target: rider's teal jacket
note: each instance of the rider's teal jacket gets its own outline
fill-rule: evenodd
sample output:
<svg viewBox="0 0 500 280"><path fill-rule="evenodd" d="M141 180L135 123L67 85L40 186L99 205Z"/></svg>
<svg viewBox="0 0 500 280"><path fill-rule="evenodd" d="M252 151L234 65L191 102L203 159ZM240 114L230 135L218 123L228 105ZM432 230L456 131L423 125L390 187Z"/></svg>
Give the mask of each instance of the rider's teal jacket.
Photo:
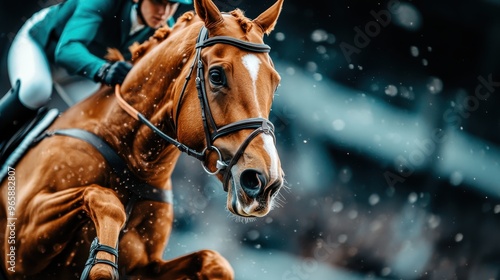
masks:
<svg viewBox="0 0 500 280"><path fill-rule="evenodd" d="M30 29L30 35L45 48L49 60L66 68L70 74L78 74L93 79L98 71L105 62L103 58L107 52L107 48L118 48L127 60L131 55L128 48L133 42L143 42L156 31L148 26L130 36L129 34L131 26L131 9L135 7L133 1L129 0L68 0L60 4L49 7L47 15Z"/></svg>

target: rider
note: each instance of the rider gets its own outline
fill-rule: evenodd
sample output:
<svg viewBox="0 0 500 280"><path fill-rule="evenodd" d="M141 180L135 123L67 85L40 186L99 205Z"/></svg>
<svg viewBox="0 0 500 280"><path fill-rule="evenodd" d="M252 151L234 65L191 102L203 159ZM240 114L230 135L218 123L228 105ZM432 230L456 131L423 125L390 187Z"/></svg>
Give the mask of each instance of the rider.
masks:
<svg viewBox="0 0 500 280"><path fill-rule="evenodd" d="M135 42L142 42L149 38L157 28L165 24L172 25L174 21L172 17L180 4L192 4L192 0L67 0L62 3L45 8L33 15L19 31L11 45L8 56L8 68L10 81L13 87L0 101L0 145L11 137L23 125L35 116L37 111L49 101L52 91L53 82L51 66L59 66L66 69L70 75L79 75L95 81L109 85L121 84L131 68L131 64L123 61L110 63L103 59L108 47L118 49L128 61L131 56L128 47Z"/></svg>

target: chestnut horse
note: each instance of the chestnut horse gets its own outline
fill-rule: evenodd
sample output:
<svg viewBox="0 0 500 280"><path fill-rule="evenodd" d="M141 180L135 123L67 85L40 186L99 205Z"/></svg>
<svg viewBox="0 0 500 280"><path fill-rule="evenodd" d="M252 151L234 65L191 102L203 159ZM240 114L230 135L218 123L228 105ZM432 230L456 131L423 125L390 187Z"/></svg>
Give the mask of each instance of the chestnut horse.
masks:
<svg viewBox="0 0 500 280"><path fill-rule="evenodd" d="M274 93L280 80L268 53L270 48L263 43L263 36L274 28L284 1L277 2L253 20L248 19L237 9L229 13L221 13L211 0L194 0L195 13L189 12L180 17L173 29L160 31L147 42L134 50L134 66L120 88L103 87L93 95L63 113L36 142L16 166L9 167L9 175L1 185L0 220L5 236L1 239L3 251L1 255L3 274L12 279L131 279L234 279L234 273L228 261L213 250L203 250L168 261L161 259L172 228L173 215L171 176L180 153L184 152L199 159L206 171L218 177L227 193L227 210L241 217L262 217L272 209L273 201L284 180L275 142L272 124L268 120Z"/></svg>

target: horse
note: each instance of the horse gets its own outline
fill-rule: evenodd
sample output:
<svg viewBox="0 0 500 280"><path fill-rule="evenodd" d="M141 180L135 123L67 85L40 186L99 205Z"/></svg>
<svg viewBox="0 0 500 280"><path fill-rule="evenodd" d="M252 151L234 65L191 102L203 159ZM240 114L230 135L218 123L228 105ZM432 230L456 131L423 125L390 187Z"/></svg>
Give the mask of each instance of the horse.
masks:
<svg viewBox="0 0 500 280"><path fill-rule="evenodd" d="M183 152L198 159L208 173L217 177L227 194L226 208L234 215L246 218L265 216L273 207L273 202L284 183L284 175L279 158L272 124L269 119L274 94L281 81L269 55L269 48L262 39L275 28L284 0L278 0L253 20L247 18L239 9L223 14L211 0L194 0L194 10L181 16L173 28L160 31L142 45L135 47L132 69L120 87L103 86L91 96L62 113L49 128L34 140L31 147L15 166L9 166L8 175L1 184L0 222L5 231L1 243L3 251L1 255L3 273L10 279L139 279L234 279L234 271L227 259L214 250L202 250L171 260L163 260L162 256L172 229L173 215L171 176L179 156Z"/></svg>

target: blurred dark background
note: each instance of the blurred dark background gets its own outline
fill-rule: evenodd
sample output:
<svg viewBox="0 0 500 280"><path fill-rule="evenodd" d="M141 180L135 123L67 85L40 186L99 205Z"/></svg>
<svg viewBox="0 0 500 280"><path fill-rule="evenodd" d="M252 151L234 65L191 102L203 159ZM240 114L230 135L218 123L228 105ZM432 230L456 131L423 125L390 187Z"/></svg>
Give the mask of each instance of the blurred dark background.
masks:
<svg viewBox="0 0 500 280"><path fill-rule="evenodd" d="M238 279L499 279L500 275L500 182L500 110L498 110L500 85L500 0L460 1L307 1L285 0L283 11L274 32L264 40L272 47L271 55L283 80L276 96L271 117L276 127L278 144L289 190L282 191L282 204L266 217L251 223L237 223L224 209L225 194L218 183L203 173L198 163L186 158L180 159L175 178L176 216L174 233L165 254L167 259L202 248L216 248L233 263ZM15 32L32 13L57 1L1 1L0 10L0 90L5 93L9 87L6 68L6 53ZM224 12L238 7L253 19L274 2L270 0L220 0L215 2Z"/></svg>

